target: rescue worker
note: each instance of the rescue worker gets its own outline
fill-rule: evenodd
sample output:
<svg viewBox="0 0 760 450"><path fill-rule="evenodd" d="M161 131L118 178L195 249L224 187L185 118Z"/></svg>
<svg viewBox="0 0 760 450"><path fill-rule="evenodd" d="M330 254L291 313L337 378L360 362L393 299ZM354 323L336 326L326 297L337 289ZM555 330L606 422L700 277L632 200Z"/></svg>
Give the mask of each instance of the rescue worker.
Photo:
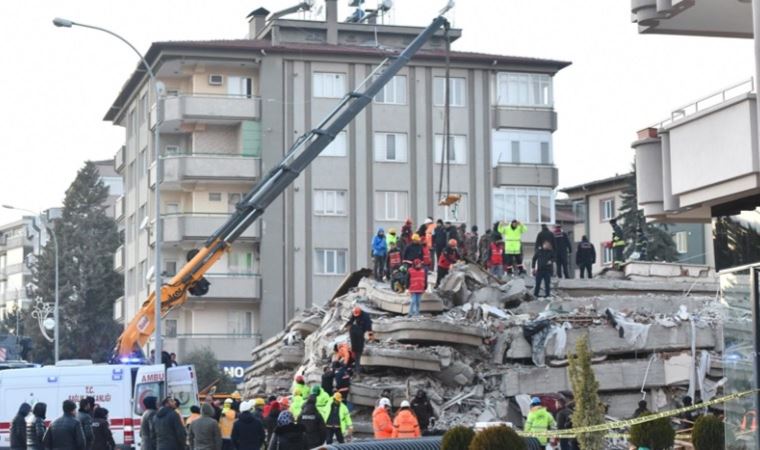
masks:
<svg viewBox="0 0 760 450"><path fill-rule="evenodd" d="M13 450L27 450L27 429L26 418L32 410L32 406L25 402L20 405L20 406L16 415L12 421L10 431L10 448Z"/></svg>
<svg viewBox="0 0 760 450"><path fill-rule="evenodd" d="M89 400L83 397L79 402L79 409L77 415L77 420L81 423L82 427L85 437L86 443L86 447L88 450L91 448L94 437L92 427L92 423L91 406Z"/></svg>
<svg viewBox="0 0 760 450"><path fill-rule="evenodd" d="M567 233L562 230L561 226L557 225L554 230L555 242L555 253L556 273L558 278L569 278L568 258L572 252L571 243Z"/></svg>
<svg viewBox="0 0 760 450"><path fill-rule="evenodd" d="M418 421L421 433L424 434L429 428L431 420L435 417L435 413L425 391L420 388L411 402L411 408L416 416Z"/></svg>
<svg viewBox="0 0 760 450"><path fill-rule="evenodd" d="M349 366L338 363L335 373L335 392L339 392L342 394L343 398L347 399L350 392L351 382L351 372Z"/></svg>
<svg viewBox="0 0 760 450"><path fill-rule="evenodd" d="M580 270L580 278L584 279L584 272L590 280L592 277L592 267L596 260L596 253L594 245L588 241L587 236L583 236L581 241L578 245L576 253L576 264Z"/></svg>
<svg viewBox="0 0 760 450"><path fill-rule="evenodd" d="M398 241L398 238L397 233L395 228L389 228L388 232L386 236L386 240L387 248L390 248L392 244L393 245L397 245Z"/></svg>
<svg viewBox="0 0 760 450"><path fill-rule="evenodd" d="M364 312L359 306L354 306L351 317L345 326L349 329L349 336L351 343L351 349L354 362L354 371L357 375L361 373L361 367L360 362L363 352L365 344L365 338L368 333L371 337L372 329L372 320L368 313Z"/></svg>
<svg viewBox="0 0 760 450"><path fill-rule="evenodd" d="M437 226L433 221L432 217L428 217L424 222L423 226L424 228L423 233L420 234L420 236L424 241L423 243L428 249L434 257L433 250L434 252L434 242L433 235L434 237L434 232Z"/></svg>
<svg viewBox="0 0 760 450"><path fill-rule="evenodd" d="M47 404L43 402L35 403L35 404L32 410L34 417L32 422L27 425L27 448L31 450L43 450L42 440L46 430L45 421Z"/></svg>
<svg viewBox="0 0 760 450"><path fill-rule="evenodd" d="M344 443L346 438L353 432L352 420L348 408L343 402L343 398L340 392L336 392L333 397L326 422L327 434L326 444L332 444L334 436L339 443Z"/></svg>
<svg viewBox="0 0 760 450"><path fill-rule="evenodd" d="M250 411L254 408L254 403L247 401L243 401L240 406L240 416L235 422L231 434L231 442L235 450L260 450L265 441L266 434L262 420Z"/></svg>
<svg viewBox="0 0 760 450"><path fill-rule="evenodd" d="M408 314L411 318L420 314L420 304L421 298L427 287L427 271L422 266L422 260L416 259L413 264L413 267L409 269L409 286L408 290L410 294L410 305Z"/></svg>
<svg viewBox="0 0 760 450"><path fill-rule="evenodd" d="M328 365L323 367L323 373L321 377L321 385L322 389L330 395L332 395L334 390L335 373L332 368Z"/></svg>
<svg viewBox="0 0 760 450"><path fill-rule="evenodd" d="M618 225L616 219L610 219L610 225L612 228L612 239L611 243L613 254L613 267L618 270L624 261L624 257L623 252L626 244L622 228Z"/></svg>
<svg viewBox="0 0 760 450"><path fill-rule="evenodd" d="M540 432L549 430L555 428L556 424L554 417L541 404L541 400L537 397L533 397L531 400L531 408L526 420L524 427L524 432ZM548 441L547 437L541 437L537 439L544 447Z"/></svg>
<svg viewBox="0 0 760 450"><path fill-rule="evenodd" d="M310 450L306 441L303 425L295 423L293 415L288 411L282 411L278 417L277 424L272 438L268 446L268 450Z"/></svg>
<svg viewBox="0 0 760 450"><path fill-rule="evenodd" d="M224 402L220 419L219 420L219 426L222 439L222 446L223 450L232 450L233 448L231 438L232 429L236 418L235 412L232 408L233 401L231 398L227 398Z"/></svg>
<svg viewBox="0 0 760 450"><path fill-rule="evenodd" d="M485 233L479 238L478 248L478 252L479 258L477 262L483 266L487 266L488 256L488 252L490 247L491 239L495 236L490 228L485 231Z"/></svg>
<svg viewBox="0 0 760 450"><path fill-rule="evenodd" d="M144 398L143 402L144 410L141 420L140 428L141 446L141 450L155 450L155 432L153 420L157 411L157 398L153 396L149 396Z"/></svg>
<svg viewBox="0 0 760 450"><path fill-rule="evenodd" d="M332 362L339 362L342 364L348 364L353 362L351 355L351 350L347 342L340 342L342 343L335 344L333 348L334 352L332 358ZM308 394L308 387L306 390L306 394Z"/></svg>
<svg viewBox="0 0 760 450"><path fill-rule="evenodd" d="M384 397L380 399L378 406L374 410L372 416L372 420L374 435L374 439L387 439L392 438L394 429L390 414L391 403L389 399Z"/></svg>
<svg viewBox="0 0 760 450"><path fill-rule="evenodd" d="M649 414L650 412L648 409L648 405L647 401L642 399L638 403L637 409L634 412L632 417L630 418L636 418L640 416L645 414Z"/></svg>
<svg viewBox="0 0 760 450"><path fill-rule="evenodd" d="M323 416L317 408L317 399L320 393L320 389L316 386L312 388L311 393L304 405L301 414L296 421L304 427L305 437L309 447L310 448L318 447L324 443L326 438L327 432L325 425L325 420Z"/></svg>
<svg viewBox="0 0 760 450"><path fill-rule="evenodd" d="M478 229L477 225L473 225L470 230L471 231L465 233L464 238L464 256L470 261L477 263L478 259L479 242Z"/></svg>
<svg viewBox="0 0 760 450"><path fill-rule="evenodd" d="M43 447L48 450L85 450L86 445L84 433L80 424L76 417L76 413L77 405L72 401L68 400L64 400L62 404L63 415L52 422L50 426L45 433L43 439Z"/></svg>
<svg viewBox="0 0 760 450"><path fill-rule="evenodd" d="M222 440L220 430L217 422L215 419L215 411L213 407L210 403L204 403L201 407L201 417L193 421L189 426L188 439L190 450L221 450L222 446Z"/></svg>
<svg viewBox="0 0 760 450"><path fill-rule="evenodd" d="M433 248L434 252L432 256L436 261L440 256L447 245L448 235L447 231L445 228L442 220L438 219L432 236L433 242Z"/></svg>
<svg viewBox="0 0 760 450"><path fill-rule="evenodd" d="M156 450L185 450L187 437L185 428L182 423L180 416L175 412L176 406L173 398L167 397L162 403L161 409L159 409L154 418L154 422L156 441Z"/></svg>
<svg viewBox="0 0 760 450"><path fill-rule="evenodd" d="M519 221L515 219L508 225L501 223L497 231L501 234L504 241L504 255L503 260L505 272L511 275L516 271L520 275L525 274L525 269L523 263L522 240L523 234L527 231L527 227Z"/></svg>
<svg viewBox="0 0 760 450"><path fill-rule="evenodd" d="M276 426L278 416L282 410L287 410L287 408L281 401L275 400L271 404L266 416L265 417L264 424L266 432L266 446L271 439L273 433Z"/></svg>
<svg viewBox="0 0 760 450"><path fill-rule="evenodd" d="M270 411L273 404L277 403L277 396L271 395L266 399L266 404L263 409L262 414L265 418L268 416Z"/></svg>
<svg viewBox="0 0 760 450"><path fill-rule="evenodd" d="M424 256L424 252L422 242L419 234L416 233L412 235L412 240L411 244L406 247L403 254L403 261L413 261L416 259L422 260Z"/></svg>
<svg viewBox="0 0 760 450"><path fill-rule="evenodd" d="M441 253L438 262L437 277L435 286L437 289L442 280L448 275L450 266L460 260L460 255L457 246L457 242L454 238L448 241L448 245Z"/></svg>
<svg viewBox="0 0 760 450"><path fill-rule="evenodd" d="M397 270L401 266L402 260L402 254L396 242L395 242L389 246L387 260L387 274L389 279L395 270Z"/></svg>
<svg viewBox="0 0 760 450"><path fill-rule="evenodd" d="M266 405L266 403L264 399L260 397L254 399L251 403L252 409L252 413L259 421L263 423L264 417L263 410Z"/></svg>
<svg viewBox="0 0 760 450"><path fill-rule="evenodd" d="M400 243L402 248L410 244L412 235L414 233L413 226L411 218L407 218L404 224L401 229Z"/></svg>
<svg viewBox="0 0 760 450"><path fill-rule="evenodd" d="M531 266L533 273L535 276L534 297L538 298L541 284L543 281L545 292L545 296L550 297L550 286L554 260L554 253L549 242L545 240L542 247L533 257Z"/></svg>
<svg viewBox="0 0 760 450"><path fill-rule="evenodd" d="M93 420L91 426L93 433L93 437L92 450L115 450L116 446L112 433L109 427L108 412L107 408L97 407L93 414Z"/></svg>
<svg viewBox="0 0 760 450"><path fill-rule="evenodd" d="M548 241L551 245L553 250L556 246L554 234L551 232L546 224L541 224L541 231L537 234L535 246L535 251L539 250L543 247L543 243Z"/></svg>
<svg viewBox="0 0 760 450"><path fill-rule="evenodd" d="M306 397L308 396L309 388L305 384L304 377L301 375L296 375L291 390L292 398L289 410L296 417L301 414L301 409ZM334 348L337 354L338 347L337 344Z"/></svg>
<svg viewBox="0 0 760 450"><path fill-rule="evenodd" d="M393 428L394 426L392 437L395 438L416 438L421 436L420 427L417 419L411 410L409 401L405 400L401 403L400 408L395 417L393 423Z"/></svg>
<svg viewBox="0 0 760 450"><path fill-rule="evenodd" d="M497 278L501 279L504 274L504 243L501 234L497 232L494 232L487 250L487 257L486 266L491 274Z"/></svg>
<svg viewBox="0 0 760 450"><path fill-rule="evenodd" d="M462 236L460 236L459 229L451 224L450 220L444 223L444 228L446 231L447 244L452 239L457 242L457 249L461 245Z"/></svg>
<svg viewBox="0 0 760 450"><path fill-rule="evenodd" d="M330 405L333 399L324 391L323 391L319 385L314 385L312 388L312 394L317 393L316 403L317 409L320 413L324 421L326 421L329 411Z"/></svg>
<svg viewBox="0 0 760 450"><path fill-rule="evenodd" d="M383 228L379 228L376 235L373 239L371 246L374 265L373 270L373 274L376 281L381 282L383 281L386 260L388 247L386 242L385 235Z"/></svg>

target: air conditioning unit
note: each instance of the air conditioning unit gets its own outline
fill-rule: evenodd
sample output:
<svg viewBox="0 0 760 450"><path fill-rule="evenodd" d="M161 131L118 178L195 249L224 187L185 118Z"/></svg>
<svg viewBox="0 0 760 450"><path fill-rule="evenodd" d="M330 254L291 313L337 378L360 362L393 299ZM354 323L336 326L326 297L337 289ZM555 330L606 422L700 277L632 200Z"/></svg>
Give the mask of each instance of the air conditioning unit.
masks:
<svg viewBox="0 0 760 450"><path fill-rule="evenodd" d="M219 86L223 84L223 75L219 74L210 74L208 80L209 85Z"/></svg>

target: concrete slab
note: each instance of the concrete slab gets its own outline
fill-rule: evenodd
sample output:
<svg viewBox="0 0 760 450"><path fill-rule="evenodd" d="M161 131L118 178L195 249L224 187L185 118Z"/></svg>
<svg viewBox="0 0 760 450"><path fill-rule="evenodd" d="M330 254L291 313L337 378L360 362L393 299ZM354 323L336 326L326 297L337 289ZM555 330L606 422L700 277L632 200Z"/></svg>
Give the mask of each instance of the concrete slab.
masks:
<svg viewBox="0 0 760 450"><path fill-rule="evenodd" d="M365 289L366 296L377 308L387 312L391 312L397 314L408 314L410 306L410 296L408 293L400 294L394 292L384 287L377 286L371 281L366 279L361 281L358 286ZM420 312L425 313L440 313L444 310L443 302L439 296L435 293L425 292L420 302Z"/></svg>
<svg viewBox="0 0 760 450"><path fill-rule="evenodd" d="M427 319L423 318L407 319L399 319L379 320L373 324L373 330L377 339L382 340L388 339L400 342L437 342L455 345L460 344L478 346L482 344L482 340L485 335L485 330L481 327Z"/></svg>
<svg viewBox="0 0 760 450"><path fill-rule="evenodd" d="M564 296L574 297L583 296L606 295L644 295L650 293L655 293L676 295L685 293L715 295L719 287L717 282L706 279L680 281L660 279L643 281L639 280L625 280L598 278L592 279L554 279L555 289L560 290ZM525 280L528 287L534 287L534 279L527 276Z"/></svg>
<svg viewBox="0 0 760 450"><path fill-rule="evenodd" d="M269 351L265 353L257 353L258 358L253 361L252 365L246 369L246 378L250 376L263 375L269 372L286 368L294 368L301 364L304 358L304 349L303 345L298 345L288 346L283 344L279 347L273 348Z"/></svg>
<svg viewBox="0 0 760 450"><path fill-rule="evenodd" d="M686 305L689 312L701 311L708 304L716 303L714 293L708 296L696 294L688 297L678 294L672 294L652 293L635 295L622 293L617 295L607 294L566 298L536 299L523 303L512 311L516 314L538 314L548 309L567 313L577 310L595 311L601 315L608 308L617 311L646 311L666 315L678 313L680 305Z"/></svg>
<svg viewBox="0 0 760 450"><path fill-rule="evenodd" d="M392 367L404 369L437 372L441 370L441 361L440 357L432 353L426 352L416 348L402 349L404 348L384 348L373 345L371 345L366 348L361 360L361 365L365 367Z"/></svg>

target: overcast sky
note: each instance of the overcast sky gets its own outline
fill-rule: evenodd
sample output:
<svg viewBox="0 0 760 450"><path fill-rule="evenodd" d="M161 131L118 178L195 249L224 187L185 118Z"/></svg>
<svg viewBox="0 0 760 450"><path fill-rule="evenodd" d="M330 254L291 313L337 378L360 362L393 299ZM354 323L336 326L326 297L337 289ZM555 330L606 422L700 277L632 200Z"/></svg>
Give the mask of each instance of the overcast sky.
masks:
<svg viewBox="0 0 760 450"><path fill-rule="evenodd" d="M5 20L0 30L3 58L0 73L0 136L3 158L0 167L0 203L38 210L61 204L65 191L85 159L111 159L125 138L122 130L101 119L136 64L136 56L123 44L105 34L83 28L57 29L50 22L55 15L111 29L127 38L144 53L152 41L169 40L243 38L247 30L246 14L262 5L273 11L294 4L297 0L142 0L120 1L86 0L1 0L0 14ZM454 44L454 49L566 60L574 63L556 76L554 84L555 104L559 117L559 129L554 136L554 153L562 187L626 172L632 160L631 144L637 130L667 117L671 110L753 75L752 40L638 35L636 26L630 22L630 0L458 0L452 18L455 26L463 29L463 37ZM444 0L395 0L392 23L426 25L443 4ZM348 0L339 0L341 18L348 14ZM0 208L0 223L17 216Z"/></svg>

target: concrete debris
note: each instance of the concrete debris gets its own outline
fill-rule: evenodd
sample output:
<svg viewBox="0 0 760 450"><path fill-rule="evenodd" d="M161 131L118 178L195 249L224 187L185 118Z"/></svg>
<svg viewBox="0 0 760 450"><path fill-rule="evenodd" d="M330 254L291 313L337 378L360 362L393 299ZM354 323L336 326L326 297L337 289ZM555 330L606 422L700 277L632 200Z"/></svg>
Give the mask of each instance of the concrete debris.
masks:
<svg viewBox="0 0 760 450"><path fill-rule="evenodd" d="M686 393L691 382L705 399L719 394L723 384L722 339L722 308L715 298L716 284L701 270L664 268L630 267L629 271L643 278L634 280L611 276L592 280L558 280L556 294L552 299L533 299L530 293L533 279L516 277L504 282L474 264L462 263L454 265L437 290L425 294L421 303L421 316L408 318L409 295L393 292L387 284L351 275L325 307L304 311L279 334L252 350L253 361L240 388L249 396L288 394L294 374L303 374L308 384L320 383L323 367L331 361L334 346L349 339L344 327L356 305L373 318L373 339L367 342L362 357L362 374L352 380L349 401L354 407L355 431L371 433L371 413L380 396L388 396L396 408L419 389L425 390L437 414L436 427L443 429L459 424L506 421L521 425L525 414L520 407L534 395L551 395L561 400L560 392L572 390L566 368L569 356L582 336L589 336L600 394L612 417L629 417L642 398L649 400L651 411L666 408ZM641 275L647 270L656 277L654 281Z"/></svg>

